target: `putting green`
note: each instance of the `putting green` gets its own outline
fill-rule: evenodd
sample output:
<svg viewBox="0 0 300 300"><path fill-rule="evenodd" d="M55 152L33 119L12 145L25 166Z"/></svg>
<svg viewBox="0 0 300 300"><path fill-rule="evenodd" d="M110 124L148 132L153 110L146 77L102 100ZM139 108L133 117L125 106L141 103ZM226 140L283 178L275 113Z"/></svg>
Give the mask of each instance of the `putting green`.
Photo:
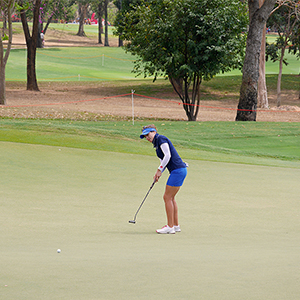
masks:
<svg viewBox="0 0 300 300"><path fill-rule="evenodd" d="M182 232L174 235L156 235L155 229L165 224L164 206L161 199L167 174L153 188L139 214L135 225L129 224L151 184L153 174L158 162L157 157L107 152L4 142L0 142L0 165L2 170L0 208L0 247L1 259L0 290L1 298L6 300L63 299L216 299L234 300L247 299L298 299L300 291L298 274L300 238L299 169L268 167L188 160L190 166L187 179L178 196ZM58 254L57 248L63 250Z"/></svg>

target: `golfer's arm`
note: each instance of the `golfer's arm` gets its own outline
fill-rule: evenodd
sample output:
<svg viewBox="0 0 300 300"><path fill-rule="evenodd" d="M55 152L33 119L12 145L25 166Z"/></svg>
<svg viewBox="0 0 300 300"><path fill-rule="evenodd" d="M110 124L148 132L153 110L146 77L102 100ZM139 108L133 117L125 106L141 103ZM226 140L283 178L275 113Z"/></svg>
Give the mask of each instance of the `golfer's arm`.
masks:
<svg viewBox="0 0 300 300"><path fill-rule="evenodd" d="M170 149L168 143L163 143L160 147L164 155L164 157L161 161L160 166L158 168L162 173L165 169L167 165L170 160L171 156Z"/></svg>

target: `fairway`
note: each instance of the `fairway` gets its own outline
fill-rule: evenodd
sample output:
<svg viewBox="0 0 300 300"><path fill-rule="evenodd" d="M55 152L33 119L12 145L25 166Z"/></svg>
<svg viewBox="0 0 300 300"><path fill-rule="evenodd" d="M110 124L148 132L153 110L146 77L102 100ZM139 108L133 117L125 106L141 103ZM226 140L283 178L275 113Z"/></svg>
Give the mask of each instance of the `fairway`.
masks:
<svg viewBox="0 0 300 300"><path fill-rule="evenodd" d="M183 299L267 300L298 299L300 291L298 274L300 238L299 199L300 190L299 181L300 169L212 162L188 159L189 167L187 179L178 196L182 232L174 235L156 235L155 230L164 225L165 219L162 195L167 177L165 173L152 190L140 212L135 225L129 223L152 182L152 176L159 160L154 156L133 154L6 142L0 142L0 164L3 171L1 188L0 213L1 262L0 289L1 299L9 300L38 299Z"/></svg>
<svg viewBox="0 0 300 300"><path fill-rule="evenodd" d="M85 48L81 47L67 47L65 48L46 48L37 50L37 54L36 67L38 80L55 81L68 81L113 80L134 79L135 75L131 73L133 66L133 61L134 57L130 54L126 54L123 49L115 47L109 48L105 47L97 48L89 47ZM26 61L27 49L15 49L11 51L10 58L7 65L6 72L6 77L8 81L15 81L26 80Z"/></svg>
<svg viewBox="0 0 300 300"><path fill-rule="evenodd" d="M45 48L37 50L36 69L38 81L87 81L120 80L137 79L141 80L143 76L136 77L136 73L132 73L135 57L128 53L125 53L124 49L117 47L62 47L60 48ZM27 49L13 49L10 54L6 69L6 81L26 81L26 63ZM299 74L300 67L300 63L295 56L287 53L286 57L289 63L287 66L283 65L283 74ZM266 64L266 74L278 74L279 64L268 61ZM242 75L240 70L235 70L222 74L218 74L218 76L229 76Z"/></svg>

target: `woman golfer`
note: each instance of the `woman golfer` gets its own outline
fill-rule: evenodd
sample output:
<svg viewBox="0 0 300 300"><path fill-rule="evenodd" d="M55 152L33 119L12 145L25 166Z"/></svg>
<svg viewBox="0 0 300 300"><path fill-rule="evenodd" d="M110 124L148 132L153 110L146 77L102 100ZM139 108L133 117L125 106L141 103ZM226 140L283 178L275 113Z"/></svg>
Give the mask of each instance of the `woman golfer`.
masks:
<svg viewBox="0 0 300 300"><path fill-rule="evenodd" d="M167 225L162 228L157 230L156 232L162 234L173 234L181 231L178 221L178 209L177 204L175 200L175 196L178 192L183 183L185 178L187 174L187 166L182 160L170 140L166 137L157 133L157 128L153 125L143 126L142 133L140 136L141 139L146 138L149 142L153 143L157 155L160 160L160 164L154 176L154 181L157 182L161 176L163 171L167 168L170 174L166 185L165 192L163 197L165 204L166 213L167 217Z"/></svg>

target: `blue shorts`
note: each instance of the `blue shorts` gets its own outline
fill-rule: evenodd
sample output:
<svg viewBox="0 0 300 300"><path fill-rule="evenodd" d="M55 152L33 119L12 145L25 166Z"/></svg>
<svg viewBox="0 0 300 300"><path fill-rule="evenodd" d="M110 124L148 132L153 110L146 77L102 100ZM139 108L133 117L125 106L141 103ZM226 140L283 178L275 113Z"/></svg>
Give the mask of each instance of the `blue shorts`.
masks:
<svg viewBox="0 0 300 300"><path fill-rule="evenodd" d="M187 168L178 168L180 169L176 169L171 172L167 182L167 185L175 187L179 187L182 186L185 179L187 175Z"/></svg>

